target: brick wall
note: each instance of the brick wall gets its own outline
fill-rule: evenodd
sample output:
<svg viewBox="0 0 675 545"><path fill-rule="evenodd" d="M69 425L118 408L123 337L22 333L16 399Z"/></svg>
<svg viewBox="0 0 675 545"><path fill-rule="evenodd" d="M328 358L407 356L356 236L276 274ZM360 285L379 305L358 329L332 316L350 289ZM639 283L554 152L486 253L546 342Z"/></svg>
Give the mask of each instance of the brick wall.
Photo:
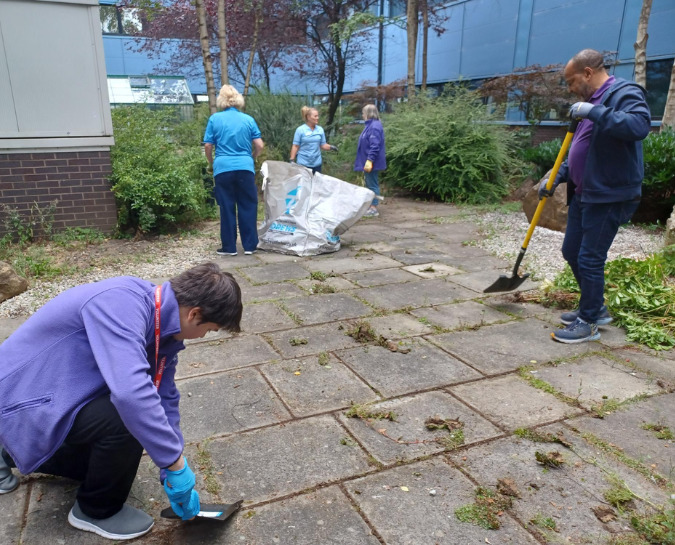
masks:
<svg viewBox="0 0 675 545"><path fill-rule="evenodd" d="M112 231L116 224L116 207L114 197L110 190L109 176L111 172L110 151L90 151L86 152L14 153L0 153L0 203L20 211L27 219L34 208L46 209L52 201L57 201L53 221L54 232L68 227L80 227L95 228L106 233ZM6 228L0 220L0 233ZM4 213L0 213L0 217L4 217Z"/></svg>

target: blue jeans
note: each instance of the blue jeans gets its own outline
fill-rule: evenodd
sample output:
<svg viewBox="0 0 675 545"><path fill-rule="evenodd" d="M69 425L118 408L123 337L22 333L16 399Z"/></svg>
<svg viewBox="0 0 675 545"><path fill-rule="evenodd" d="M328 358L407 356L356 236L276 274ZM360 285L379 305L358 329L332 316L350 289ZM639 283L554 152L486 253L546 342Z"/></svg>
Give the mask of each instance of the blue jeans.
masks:
<svg viewBox="0 0 675 545"><path fill-rule="evenodd" d="M215 175L215 189L216 199L220 208L220 218L221 226L220 233L223 252L232 253L237 251L236 243L237 235L237 222L242 244L245 251L255 251L258 243L257 224L257 208L258 200L257 189L255 184L254 173L246 170L236 170Z"/></svg>
<svg viewBox="0 0 675 545"><path fill-rule="evenodd" d="M639 205L639 201L628 201L613 203L582 203L579 195L574 195L569 207L566 232L562 247L563 256L570 266L580 288L581 294L579 306L579 317L587 322L595 323L599 317L604 301L604 267L609 249L618 231L619 226L628 222Z"/></svg>
<svg viewBox="0 0 675 545"><path fill-rule="evenodd" d="M369 173L364 171L366 187L371 190L376 194L374 195L380 195L380 192L378 180L378 171L373 170ZM373 199L372 206L377 206L379 203L379 199Z"/></svg>

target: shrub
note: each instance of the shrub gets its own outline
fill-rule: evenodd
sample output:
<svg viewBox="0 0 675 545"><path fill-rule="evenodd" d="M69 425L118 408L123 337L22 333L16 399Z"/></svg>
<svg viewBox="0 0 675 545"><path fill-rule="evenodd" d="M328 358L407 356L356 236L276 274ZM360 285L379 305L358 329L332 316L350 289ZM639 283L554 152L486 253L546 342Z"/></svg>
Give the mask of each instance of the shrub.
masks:
<svg viewBox="0 0 675 545"><path fill-rule="evenodd" d="M670 215L675 204L675 131L671 128L667 128L659 133L650 133L643 142L645 175L643 183L642 200L640 205L633 218L635 223L646 223L665 222Z"/></svg>
<svg viewBox="0 0 675 545"><path fill-rule="evenodd" d="M477 94L462 87L453 87L436 99L423 96L416 97L415 101L399 105L393 114L386 116L383 122L386 136L388 168L383 177L386 181L413 191L435 196L445 201L477 204L499 201L508 191L509 170L517 165L517 160L511 158L511 148L514 137L501 125L491 123L494 119L486 110Z"/></svg>
<svg viewBox="0 0 675 545"><path fill-rule="evenodd" d="M152 111L142 106L115 108L112 112L115 140L111 153L113 190L118 202L118 228L122 230L129 228L143 232L163 230L174 227L175 223L185 223L203 218L208 215L207 194L202 175L206 162L200 147L201 136L190 145L184 143L184 135L180 137L182 146L172 142L172 129L176 128L175 116L171 110Z"/></svg>
<svg viewBox="0 0 675 545"><path fill-rule="evenodd" d="M539 181L553 166L560 150L562 143L562 139L554 139L552 140L543 142L534 147L530 147L522 148L519 154L522 160L535 165L530 175Z"/></svg>

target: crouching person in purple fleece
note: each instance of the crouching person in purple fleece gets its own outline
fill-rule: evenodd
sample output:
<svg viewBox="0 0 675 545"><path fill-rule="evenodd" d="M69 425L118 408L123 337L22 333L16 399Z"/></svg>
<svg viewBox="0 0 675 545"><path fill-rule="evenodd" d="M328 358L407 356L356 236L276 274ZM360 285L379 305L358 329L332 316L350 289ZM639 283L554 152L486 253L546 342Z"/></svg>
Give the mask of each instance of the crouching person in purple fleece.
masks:
<svg viewBox="0 0 675 545"><path fill-rule="evenodd" d="M71 478L82 482L67 520L72 526L114 540L132 539L148 532L155 522L149 515L126 504L144 449L161 471L165 490L174 511L186 521L199 513L199 497L194 488L196 479L183 454L184 442L180 427L179 393L174 379L178 352L184 348L183 340L203 337L208 331L239 331L242 313L241 290L232 276L211 262L194 267L159 286L135 277L118 277L72 288L45 304L0 346L0 442L3 446L0 459L0 494L13 491L19 484L11 468L16 467L24 474L36 472Z"/></svg>

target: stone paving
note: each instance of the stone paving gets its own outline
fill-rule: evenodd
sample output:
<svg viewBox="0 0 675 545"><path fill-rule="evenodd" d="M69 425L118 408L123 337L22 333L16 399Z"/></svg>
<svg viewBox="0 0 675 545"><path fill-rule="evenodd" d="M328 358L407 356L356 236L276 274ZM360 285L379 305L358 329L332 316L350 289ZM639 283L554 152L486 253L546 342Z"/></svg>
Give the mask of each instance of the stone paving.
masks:
<svg viewBox="0 0 675 545"><path fill-rule="evenodd" d="M161 519L158 512L168 505L152 461L144 457L129 501L155 516L153 532L135 541L140 544L303 545L442 545L559 543L617 545L631 542L630 513L648 514L653 506L668 505L675 466L675 444L669 430L675 430L675 356L631 345L618 327L603 327L600 342L569 346L556 343L549 336L557 326L558 312L514 299L514 293L486 295L481 291L512 267L471 244L481 235L458 207L392 198L382 205L379 218L362 219L342 237L343 248L334 254L305 258L260 252L246 260L223 258L219 261L239 279L245 302L241 335L215 334L189 344L180 357L178 380L187 456L198 473L198 487L204 502L231 502L244 498L243 508L226 523L204 520L184 522ZM66 521L77 483L32 474L13 494L0 496L0 544L97 544L109 541L71 528ZM478 516L478 522L494 522L492 530L471 522L466 514L484 489L498 493L492 519ZM607 491L626 486L634 499L618 508L609 504ZM22 322L18 319L0 321L0 341ZM368 338L351 337L359 324ZM447 427L427 429L429 418ZM520 291L533 289L537 283L528 280ZM609 516L595 513L599 506L610 510Z"/></svg>

